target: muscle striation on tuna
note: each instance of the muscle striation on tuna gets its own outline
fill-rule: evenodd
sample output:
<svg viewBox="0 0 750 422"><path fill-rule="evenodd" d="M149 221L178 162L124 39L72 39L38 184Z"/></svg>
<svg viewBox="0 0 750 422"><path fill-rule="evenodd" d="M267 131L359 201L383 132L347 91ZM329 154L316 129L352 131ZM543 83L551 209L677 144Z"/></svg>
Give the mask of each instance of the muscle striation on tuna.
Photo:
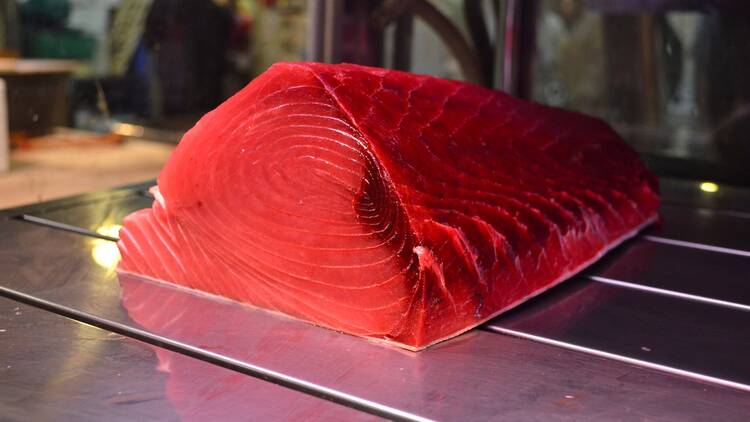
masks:
<svg viewBox="0 0 750 422"><path fill-rule="evenodd" d="M386 341L411 350L419 350L470 329L565 280L656 219L659 200L657 180L609 126L596 118L536 104L469 84L389 70L345 64L278 63L201 120L183 138L159 176L153 207L128 215L120 234L121 270L214 294L346 333Z"/></svg>

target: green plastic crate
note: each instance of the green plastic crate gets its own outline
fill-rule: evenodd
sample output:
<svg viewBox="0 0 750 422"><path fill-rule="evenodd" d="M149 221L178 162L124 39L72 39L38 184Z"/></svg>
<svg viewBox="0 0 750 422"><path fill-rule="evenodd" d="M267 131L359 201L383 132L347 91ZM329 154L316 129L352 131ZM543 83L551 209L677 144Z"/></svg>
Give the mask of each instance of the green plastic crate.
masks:
<svg viewBox="0 0 750 422"><path fill-rule="evenodd" d="M76 31L65 29L38 29L26 33L27 38L26 43L28 47L27 55L30 57L61 59L90 59L93 55L96 41L92 36Z"/></svg>

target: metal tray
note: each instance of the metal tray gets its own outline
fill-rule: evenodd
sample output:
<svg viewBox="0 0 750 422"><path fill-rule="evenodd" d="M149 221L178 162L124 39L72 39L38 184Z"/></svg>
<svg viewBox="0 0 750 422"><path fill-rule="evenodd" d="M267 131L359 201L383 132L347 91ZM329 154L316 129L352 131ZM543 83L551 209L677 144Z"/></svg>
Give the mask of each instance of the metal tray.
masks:
<svg viewBox="0 0 750 422"><path fill-rule="evenodd" d="M667 180L662 224L625 244L583 274L471 332L416 354L315 327L232 302L168 285L132 277L118 277L114 271L117 256L112 229L127 213L150 204L144 185L8 211L0 225L0 295L35 308L37 317L79 321L179 356L186 367L203 365L232 374L230 378L260 391L271 387L275 393L261 400L233 394L231 388L211 390L212 399L195 404L210 409L243 409L247 413L291 420L311 414L329 420L380 417L408 420L508 419L513 420L602 420L619 419L744 420L750 411L750 298L750 204L744 191L737 189L717 200L697 190L697 184ZM185 376L171 364L159 387L168 392L173 379ZM54 354L47 358L43 348L34 356L40 366L52 365ZM201 396L201 384L181 386L187 396ZM0 388L13 388L24 376L0 380ZM179 400L165 393L160 405L179 407ZM28 407L45 406L52 398L40 394ZM50 332L48 336L66 342L64 333ZM156 368L158 362L142 360L140 366ZM294 402L297 414L278 404ZM0 408L12 405L2 396ZM83 384L101 381L85 378Z"/></svg>

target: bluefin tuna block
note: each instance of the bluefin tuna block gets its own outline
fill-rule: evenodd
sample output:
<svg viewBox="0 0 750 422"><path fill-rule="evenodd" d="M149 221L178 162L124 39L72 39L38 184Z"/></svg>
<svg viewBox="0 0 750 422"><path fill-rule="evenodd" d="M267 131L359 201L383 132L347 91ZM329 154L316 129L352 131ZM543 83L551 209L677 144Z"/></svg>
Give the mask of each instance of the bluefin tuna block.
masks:
<svg viewBox="0 0 750 422"><path fill-rule="evenodd" d="M465 331L565 280L656 219L659 200L657 180L643 165L638 156L606 123L594 118L533 103L473 85L409 73L344 64L279 63L198 122L184 137L160 174L153 207L126 217L119 244L122 260L119 269L215 294L350 334L386 341L416 351Z"/></svg>

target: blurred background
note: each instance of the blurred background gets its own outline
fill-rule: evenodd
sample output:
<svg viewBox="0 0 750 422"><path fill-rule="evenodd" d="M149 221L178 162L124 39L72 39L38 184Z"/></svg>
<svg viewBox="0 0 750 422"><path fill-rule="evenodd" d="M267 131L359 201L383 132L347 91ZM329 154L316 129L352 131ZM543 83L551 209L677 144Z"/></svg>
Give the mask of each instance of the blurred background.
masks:
<svg viewBox="0 0 750 422"><path fill-rule="evenodd" d="M181 136L204 113L213 108L275 62L301 60L356 63L400 69L476 83L539 102L595 115L608 121L638 151L657 174L690 181L705 195L724 187L750 185L750 77L745 77L750 59L750 2L727 0L189 0L0 0L0 209L154 178Z"/></svg>

